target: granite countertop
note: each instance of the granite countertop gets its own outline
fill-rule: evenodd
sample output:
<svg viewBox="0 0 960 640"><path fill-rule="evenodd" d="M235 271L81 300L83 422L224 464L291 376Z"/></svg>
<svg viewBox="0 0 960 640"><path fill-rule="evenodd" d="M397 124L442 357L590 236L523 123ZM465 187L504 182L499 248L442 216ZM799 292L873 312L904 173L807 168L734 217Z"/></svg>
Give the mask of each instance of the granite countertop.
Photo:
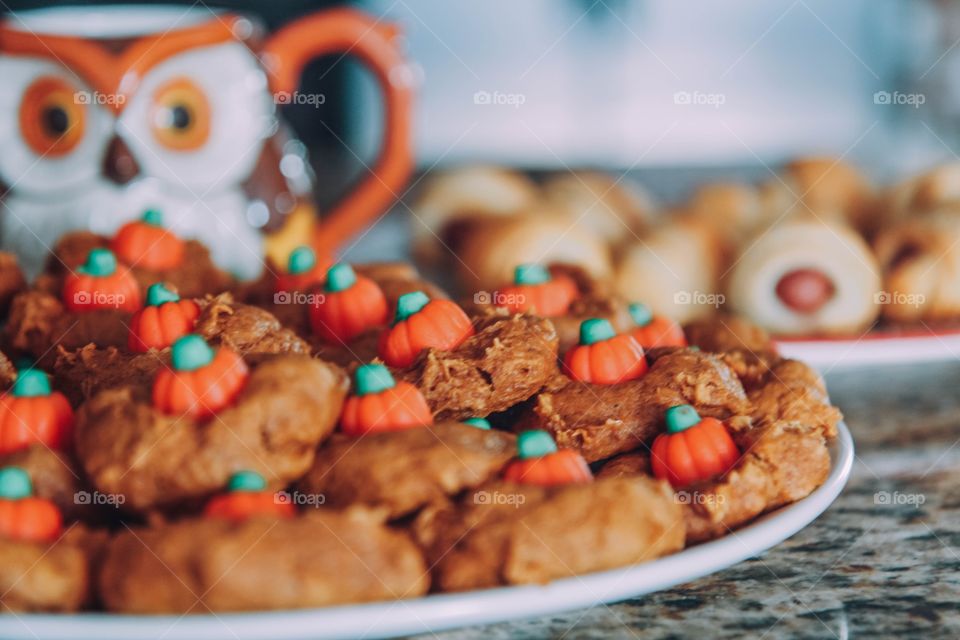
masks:
<svg viewBox="0 0 960 640"><path fill-rule="evenodd" d="M546 638L737 638L960 637L960 393L960 362L941 365L909 365L828 373L827 379L834 402L842 408L857 445L857 457L851 480L837 501L815 522L785 542L758 557L689 584L620 603L531 620L450 631L429 636L438 640Z"/></svg>

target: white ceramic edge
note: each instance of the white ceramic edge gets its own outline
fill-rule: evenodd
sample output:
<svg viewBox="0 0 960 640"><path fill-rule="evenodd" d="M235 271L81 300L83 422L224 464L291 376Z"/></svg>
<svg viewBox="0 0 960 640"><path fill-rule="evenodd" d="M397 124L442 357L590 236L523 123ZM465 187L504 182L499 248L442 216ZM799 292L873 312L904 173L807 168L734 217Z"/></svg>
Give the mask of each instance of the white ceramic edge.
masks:
<svg viewBox="0 0 960 640"><path fill-rule="evenodd" d="M832 469L824 484L804 499L765 516L727 536L645 564L555 581L546 585L500 588L461 594L434 595L425 598L320 609L262 613L177 616L122 616L105 614L51 615L0 615L0 638L12 640L59 638L110 640L127 640L131 638L162 638L172 640L230 638L241 640L257 638L313 639L374 638L433 632L451 628L542 616L631 598L697 579L758 555L798 532L824 512L842 491L851 472L854 455L852 436L844 423L839 424L837 440L831 445Z"/></svg>
<svg viewBox="0 0 960 640"><path fill-rule="evenodd" d="M798 359L821 370L829 370L877 365L909 363L940 362L955 360L960 361L960 334L939 336L935 335L856 340L841 340L777 341L778 348L784 357Z"/></svg>

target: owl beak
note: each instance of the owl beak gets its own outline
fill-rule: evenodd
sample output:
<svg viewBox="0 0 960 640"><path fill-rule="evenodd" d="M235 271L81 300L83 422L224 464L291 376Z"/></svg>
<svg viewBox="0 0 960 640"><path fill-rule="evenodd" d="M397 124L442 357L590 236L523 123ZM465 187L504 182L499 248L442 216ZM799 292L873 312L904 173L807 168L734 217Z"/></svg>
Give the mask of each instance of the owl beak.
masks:
<svg viewBox="0 0 960 640"><path fill-rule="evenodd" d="M125 185L135 178L140 172L140 168L126 143L118 136L114 136L108 146L102 169L103 175L118 185Z"/></svg>

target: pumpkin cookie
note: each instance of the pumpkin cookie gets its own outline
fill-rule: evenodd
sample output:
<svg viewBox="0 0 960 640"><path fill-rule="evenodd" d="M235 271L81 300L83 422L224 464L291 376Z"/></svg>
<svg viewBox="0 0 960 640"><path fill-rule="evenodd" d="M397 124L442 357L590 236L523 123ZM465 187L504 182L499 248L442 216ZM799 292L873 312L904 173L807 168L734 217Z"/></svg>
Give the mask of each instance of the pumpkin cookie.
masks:
<svg viewBox="0 0 960 640"><path fill-rule="evenodd" d="M423 596L429 585L428 572L421 553L405 534L390 529L378 522L378 517L360 510L341 512L320 508L301 517L286 518L254 517L242 522L212 517L190 520L155 528L123 531L112 541L99 575L100 597L109 611L133 614L175 614L303 608Z"/></svg>
<svg viewBox="0 0 960 640"><path fill-rule="evenodd" d="M514 435L501 432L458 423L444 423L431 426L371 434L358 439L337 435L319 450L313 466L298 484L299 490L309 494L323 494L327 506L340 507L359 504L384 510L389 519L399 518L430 504L442 502L465 489L475 487L487 481L501 469L514 454L516 445Z"/></svg>
<svg viewBox="0 0 960 640"><path fill-rule="evenodd" d="M684 331L690 344L709 352L716 353L734 370L746 388L751 389L761 383L772 366L780 359L775 344L766 331L741 316L718 314L705 319L698 320L685 325Z"/></svg>
<svg viewBox="0 0 960 640"><path fill-rule="evenodd" d="M94 487L105 493L125 496L125 507L140 512L181 504L207 495L225 485L231 474L241 469L255 470L280 486L300 477L312 464L316 446L332 432L347 389L347 380L338 368L302 355L281 355L253 366L251 372L241 358L226 346L213 351L195 333L180 339L172 348L172 367L159 370L154 378L152 396L149 388L128 386L99 392L80 409L77 420L76 445L78 456Z"/></svg>
<svg viewBox="0 0 960 640"><path fill-rule="evenodd" d="M458 503L424 511L412 527L433 569L434 588L443 591L459 591L517 584L541 584L552 580L642 562L683 549L685 537L683 514L667 484L648 478L602 478L588 484L572 484L555 487L496 482L470 492Z"/></svg>
<svg viewBox="0 0 960 640"><path fill-rule="evenodd" d="M412 365L397 371L397 378L413 382L424 395L437 420L457 420L475 416L485 416L506 410L534 396L557 374L557 338L551 321L528 315L508 315L504 310L476 319L468 337L451 349L427 348L415 358Z"/></svg>
<svg viewBox="0 0 960 640"><path fill-rule="evenodd" d="M190 302L197 305L197 318L190 323L193 331L215 346L225 346L241 354L249 361L276 354L309 354L309 344L298 337L268 312L257 307L234 302L231 294L226 293ZM92 343L71 351L62 345L57 348L53 369L59 388L73 403L78 404L102 390L126 385L141 386L147 385L159 369L169 363L168 350L143 353L131 353L128 349L117 347L98 348ZM169 330L154 330L153 334L166 333L164 341L175 335L186 325L183 313L175 308L177 319L184 322ZM144 340L137 331L137 322L133 321L128 332L127 345ZM185 301L175 299L160 304L160 312L166 322L171 318L171 310L164 308L169 304L178 305ZM161 343L148 340L153 348Z"/></svg>
<svg viewBox="0 0 960 640"><path fill-rule="evenodd" d="M518 429L542 428L550 432L560 445L579 451L591 462L632 450L649 441L662 430L663 411L674 405L691 404L704 415L725 419L737 416L748 416L750 406L742 386L730 368L715 355L688 349L678 349L666 354L656 360L642 377L617 384L589 384L558 376L546 391L539 394L520 420Z"/></svg>
<svg viewBox="0 0 960 640"><path fill-rule="evenodd" d="M155 211L148 211L144 216L121 227L113 238L84 231L66 233L53 248L44 273L37 278L36 287L55 294L59 293L68 274L84 261L93 249L110 249L121 263L129 266L131 273L143 290L155 282L163 281L185 298L195 298L228 290L233 282L232 277L215 266L206 247L198 241L181 239L162 226L162 216Z"/></svg>
<svg viewBox="0 0 960 640"><path fill-rule="evenodd" d="M0 604L9 610L32 612L75 612L92 600L91 580L93 559L104 541L105 535L92 534L79 527L64 530L62 514L53 502L35 495L30 475L19 467L5 467L0 470Z"/></svg>

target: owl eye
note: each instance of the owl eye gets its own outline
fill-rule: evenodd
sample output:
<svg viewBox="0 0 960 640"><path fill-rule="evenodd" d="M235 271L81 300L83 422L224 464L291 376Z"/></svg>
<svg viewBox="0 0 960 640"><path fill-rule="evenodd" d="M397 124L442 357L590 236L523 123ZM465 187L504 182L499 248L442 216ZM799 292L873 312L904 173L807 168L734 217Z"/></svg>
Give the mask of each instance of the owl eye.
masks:
<svg viewBox="0 0 960 640"><path fill-rule="evenodd" d="M79 143L83 137L86 121L86 111L82 103L76 99L77 89L65 80L53 77L41 77L34 81L23 94L19 111L20 130L28 146L38 155L58 157L71 152Z"/></svg>
<svg viewBox="0 0 960 640"><path fill-rule="evenodd" d="M210 132L210 107L205 95L193 82L186 78L177 78L160 87L154 94L150 118L152 131L156 139L167 148L177 151L188 151L200 148L208 139Z"/></svg>

